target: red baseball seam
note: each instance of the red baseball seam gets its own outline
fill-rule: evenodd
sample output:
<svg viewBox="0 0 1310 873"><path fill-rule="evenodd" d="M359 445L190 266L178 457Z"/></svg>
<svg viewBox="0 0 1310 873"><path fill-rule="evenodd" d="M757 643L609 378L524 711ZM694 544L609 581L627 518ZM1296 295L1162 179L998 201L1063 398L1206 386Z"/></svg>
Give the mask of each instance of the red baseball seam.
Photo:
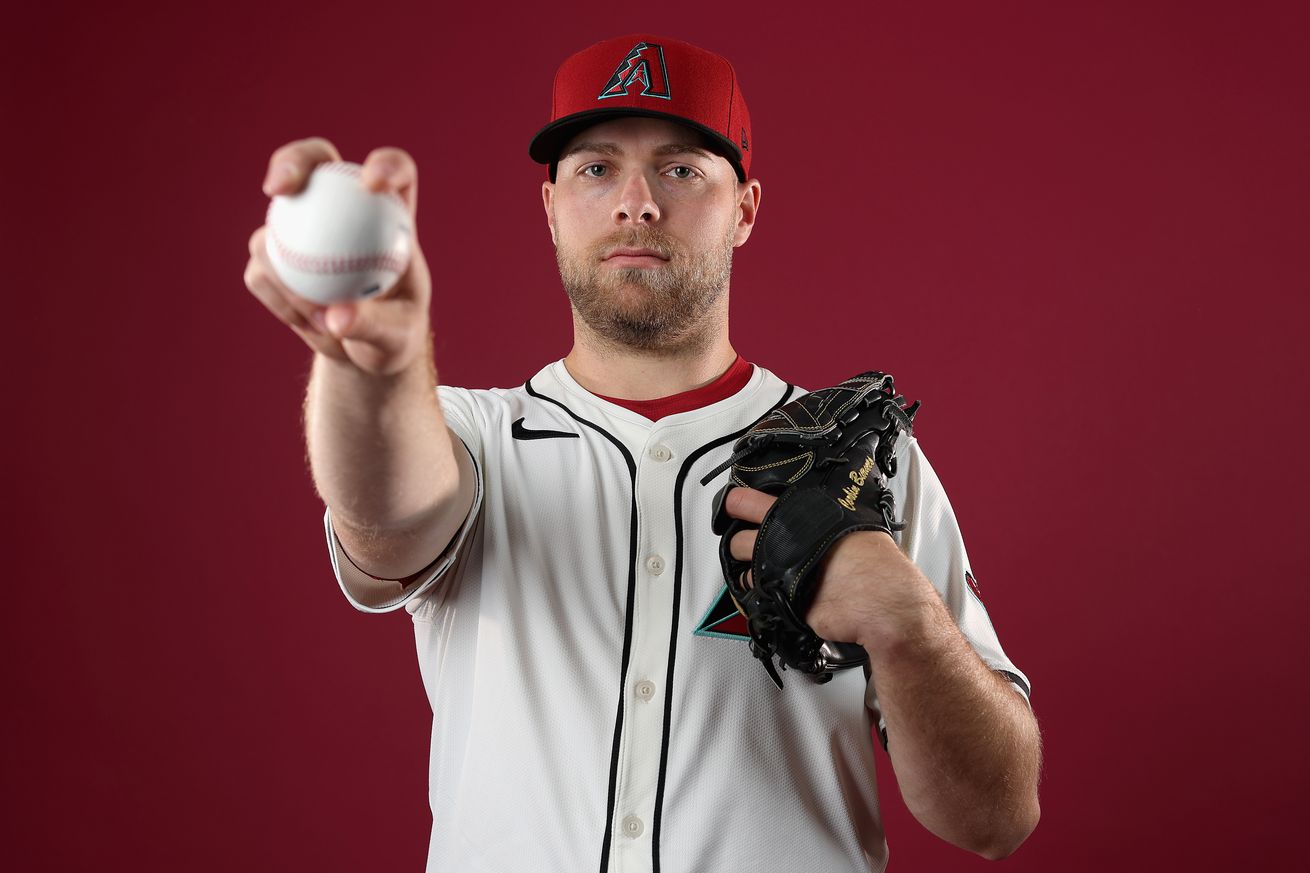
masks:
<svg viewBox="0 0 1310 873"><path fill-rule="evenodd" d="M321 255L311 255L291 249L279 237L273 228L269 225L268 232L270 241L281 258L292 268L305 272L319 274L335 274L356 272L368 270L390 270L398 274L403 273L407 265L406 259L391 253L382 252L345 256Z"/></svg>

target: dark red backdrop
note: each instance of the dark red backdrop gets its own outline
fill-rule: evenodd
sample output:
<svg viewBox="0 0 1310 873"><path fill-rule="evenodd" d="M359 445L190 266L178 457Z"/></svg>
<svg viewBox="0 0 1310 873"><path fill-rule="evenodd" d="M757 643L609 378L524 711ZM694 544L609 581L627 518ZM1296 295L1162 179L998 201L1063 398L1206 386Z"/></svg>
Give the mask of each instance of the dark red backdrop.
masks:
<svg viewBox="0 0 1310 873"><path fill-rule="evenodd" d="M513 386L568 350L569 326L526 143L546 117L551 73L563 55L603 37L647 27L718 49L736 61L752 110L763 200L757 232L736 258L733 341L747 357L808 388L881 367L924 404L918 433L955 503L980 583L1008 651L1030 675L1047 742L1042 825L1006 869L1044 871L1279 869L1300 855L1307 710L1298 636L1309 604L1296 553L1303 525L1308 191L1304 4L1137 3L864 4L795 8L604 5L575 9L333 3L122 6L31 5L11 21L5 71L7 280L2 314L7 438L3 510L6 559L3 855L20 870L421 869L430 820L425 797L428 716L406 615L357 615L338 593L322 542L321 511L305 471L298 416L308 354L242 287L247 240L267 205L259 189L267 154L288 139L324 134L354 161L384 143L410 149L423 174L419 230L437 281L434 316L442 381L470 387ZM882 757L893 871L984 869L986 863L934 840L903 811Z"/></svg>

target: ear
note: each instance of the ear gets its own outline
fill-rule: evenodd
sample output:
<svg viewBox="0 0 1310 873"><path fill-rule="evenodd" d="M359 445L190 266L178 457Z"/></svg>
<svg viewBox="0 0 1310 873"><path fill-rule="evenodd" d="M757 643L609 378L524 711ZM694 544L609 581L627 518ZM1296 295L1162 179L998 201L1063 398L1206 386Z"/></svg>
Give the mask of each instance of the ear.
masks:
<svg viewBox="0 0 1310 873"><path fill-rule="evenodd" d="M542 184L542 192L543 204L546 214L550 233L553 244L558 244L556 235L555 224L555 218L553 204L553 192L554 186L551 182L547 181Z"/></svg>
<svg viewBox="0 0 1310 873"><path fill-rule="evenodd" d="M737 183L736 188L738 218L734 232L734 248L743 245L749 237L757 217L761 196L761 186L758 179L751 179L744 183Z"/></svg>

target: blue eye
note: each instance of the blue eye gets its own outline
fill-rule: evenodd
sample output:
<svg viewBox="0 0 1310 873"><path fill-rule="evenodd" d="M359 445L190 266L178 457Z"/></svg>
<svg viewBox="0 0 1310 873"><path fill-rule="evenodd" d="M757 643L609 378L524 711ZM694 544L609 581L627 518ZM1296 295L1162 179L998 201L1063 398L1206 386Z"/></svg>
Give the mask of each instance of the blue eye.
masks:
<svg viewBox="0 0 1310 873"><path fill-rule="evenodd" d="M604 165L594 164L583 168L583 173L591 176L594 178L599 178L603 173L606 168ZM590 173L592 170L598 170L602 172L595 174Z"/></svg>
<svg viewBox="0 0 1310 873"><path fill-rule="evenodd" d="M676 173L679 171L686 171L686 175L682 175L676 176L676 178L683 179L691 178L694 174L692 168L685 166L678 166L673 168L670 172Z"/></svg>

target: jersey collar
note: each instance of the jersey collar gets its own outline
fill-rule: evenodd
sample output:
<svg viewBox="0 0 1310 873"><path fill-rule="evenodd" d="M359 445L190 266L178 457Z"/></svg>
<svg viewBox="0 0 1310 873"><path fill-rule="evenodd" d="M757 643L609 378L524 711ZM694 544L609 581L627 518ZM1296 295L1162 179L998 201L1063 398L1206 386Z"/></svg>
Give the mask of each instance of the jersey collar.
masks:
<svg viewBox="0 0 1310 873"><path fill-rule="evenodd" d="M620 406L654 421L664 417L702 408L732 396L746 386L752 374L753 366L738 354L732 365L714 381L699 388L662 398L647 400L630 400L594 395L605 401Z"/></svg>

